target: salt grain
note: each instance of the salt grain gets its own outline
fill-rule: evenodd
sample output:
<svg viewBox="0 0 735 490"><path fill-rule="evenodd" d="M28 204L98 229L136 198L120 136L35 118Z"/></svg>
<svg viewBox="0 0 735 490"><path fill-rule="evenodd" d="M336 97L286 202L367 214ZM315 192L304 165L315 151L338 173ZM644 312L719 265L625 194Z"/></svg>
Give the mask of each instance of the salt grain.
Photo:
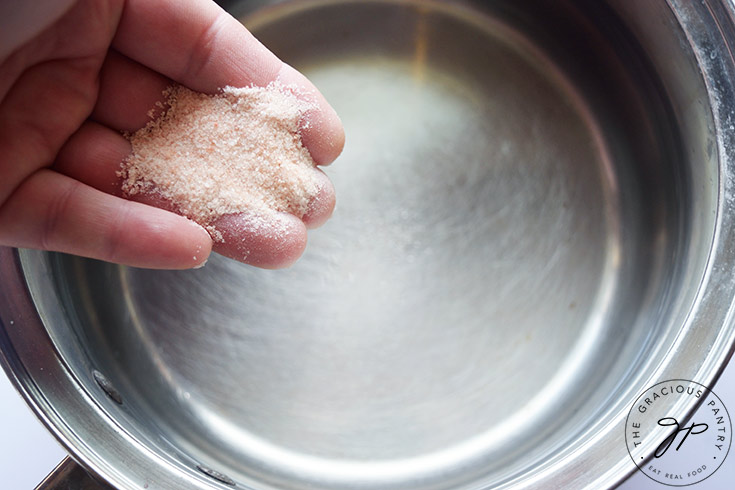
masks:
<svg viewBox="0 0 735 490"><path fill-rule="evenodd" d="M133 152L123 163L119 175L123 179L122 190L128 197L143 194L159 195L174 205L177 211L205 227L217 241L223 237L212 225L218 218L229 214L246 213L250 218L278 224L281 220L267 218L275 213L286 212L302 218L319 193L319 181L314 162L299 136L299 125L304 114L317 108L314 104L296 96L294 88L274 83L266 87L224 88L219 94L209 95L195 92L182 86L170 87L166 93L167 101L161 117L129 136Z"/></svg>

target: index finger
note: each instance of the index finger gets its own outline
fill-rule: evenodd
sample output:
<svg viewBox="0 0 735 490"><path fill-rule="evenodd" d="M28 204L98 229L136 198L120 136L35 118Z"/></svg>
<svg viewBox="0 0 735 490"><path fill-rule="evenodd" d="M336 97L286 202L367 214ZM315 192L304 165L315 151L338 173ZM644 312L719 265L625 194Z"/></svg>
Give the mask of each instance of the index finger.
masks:
<svg viewBox="0 0 735 490"><path fill-rule="evenodd" d="M300 87L299 93L316 101L318 109L305 113L301 134L303 142L317 164L328 164L338 156L344 144L344 132L338 116L315 87L303 76L280 60L257 40L243 25L210 0L127 0L112 45L120 52L146 66L196 91L213 93L226 86L244 87L249 85L264 86L277 80L286 85L294 84Z"/></svg>

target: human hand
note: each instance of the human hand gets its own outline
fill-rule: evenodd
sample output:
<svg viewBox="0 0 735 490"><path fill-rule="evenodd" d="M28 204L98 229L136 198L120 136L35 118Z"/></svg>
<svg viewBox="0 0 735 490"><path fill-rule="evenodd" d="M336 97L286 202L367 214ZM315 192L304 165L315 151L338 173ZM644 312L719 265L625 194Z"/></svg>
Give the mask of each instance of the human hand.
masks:
<svg viewBox="0 0 735 490"><path fill-rule="evenodd" d="M276 215L287 234L273 234L265 227L249 228L247 216L227 216L215 224L226 240L215 244L203 227L164 209L166 203L128 201L121 197L121 182L116 173L132 148L120 131L134 131L149 122L148 112L163 98L162 91L174 81L197 91L212 93L225 86L264 86L274 80L303 87L303 93L315 96L321 109L306 113L301 138L317 164L324 165L334 160L342 150L345 138L339 118L309 81L262 46L241 24L208 0L50 0L43 2L12 2L0 6L0 129L0 245L59 251L133 266L172 269L193 267L204 263L211 250L240 259L248 249L247 263L271 269L288 265L300 256L306 243L306 228L321 224L329 217L334 205L334 189L319 169L325 187L303 219L284 214Z"/></svg>

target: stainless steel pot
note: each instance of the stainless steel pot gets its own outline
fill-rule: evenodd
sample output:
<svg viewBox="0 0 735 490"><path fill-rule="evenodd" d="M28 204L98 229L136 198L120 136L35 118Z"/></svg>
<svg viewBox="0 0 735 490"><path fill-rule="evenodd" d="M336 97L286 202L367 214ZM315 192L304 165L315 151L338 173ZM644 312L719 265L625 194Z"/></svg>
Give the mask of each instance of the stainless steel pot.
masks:
<svg viewBox="0 0 735 490"><path fill-rule="evenodd" d="M599 488L614 486L636 469L625 447L623 421L628 410L643 389L663 379L684 378L712 385L733 351L735 327L731 317L735 287L734 83L735 7L725 0L471 1L312 0L293 2L236 2L228 5L265 44L312 79L342 115L349 140L343 158L328 171L339 193L335 218L311 234L306 256L288 271L261 271L215 256L204 269L182 272L137 270L63 255L24 250L1 250L0 343L6 372L45 424L79 463L99 480L120 488L382 489Z"/></svg>

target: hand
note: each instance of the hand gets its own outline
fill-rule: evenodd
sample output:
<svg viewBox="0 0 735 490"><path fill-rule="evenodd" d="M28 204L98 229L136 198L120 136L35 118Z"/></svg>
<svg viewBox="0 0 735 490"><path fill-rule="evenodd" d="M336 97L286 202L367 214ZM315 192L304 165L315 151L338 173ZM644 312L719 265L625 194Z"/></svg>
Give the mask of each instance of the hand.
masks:
<svg viewBox="0 0 735 490"><path fill-rule="evenodd" d="M0 245L59 251L139 267L177 269L201 265L212 250L242 260L244 250L248 250L247 263L272 269L290 264L300 256L306 243L306 227L319 225L330 216L334 203L334 188L327 182L318 203L302 220L284 213L273 219L283 220L289 232L277 239L264 228L247 229L247 216L227 216L215 224L226 238L224 243L213 243L208 233L190 220L149 204L122 199L117 171L132 148L120 131L134 131L148 123L147 112L163 99L161 92L175 81L200 92L214 93L223 86L264 86L273 80L299 85L317 98L322 110L306 113L302 141L319 165L331 163L343 149L344 135L340 120L310 82L267 50L238 22L209 0L48 0L44 2L11 2L0 5L0 194Z"/></svg>

